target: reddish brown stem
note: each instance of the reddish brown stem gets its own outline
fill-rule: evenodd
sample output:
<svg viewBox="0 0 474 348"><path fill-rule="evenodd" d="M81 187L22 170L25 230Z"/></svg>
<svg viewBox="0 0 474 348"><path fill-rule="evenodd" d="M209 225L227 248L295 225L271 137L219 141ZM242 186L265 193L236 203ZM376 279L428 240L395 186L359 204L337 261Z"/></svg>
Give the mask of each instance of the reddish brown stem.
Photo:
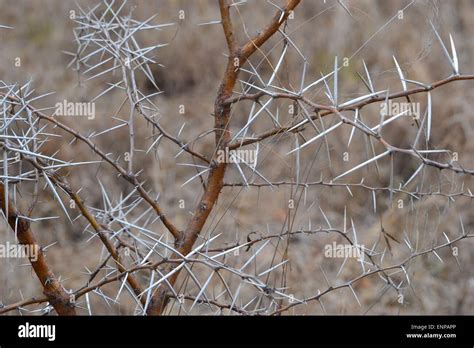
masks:
<svg viewBox="0 0 474 348"><path fill-rule="evenodd" d="M31 230L29 222L25 219L21 217L21 213L16 208L9 199L5 200L5 191L4 184L0 182L0 203L2 211L7 218L10 226L15 233L20 244L26 246L32 250L37 251L33 254L32 252L29 260L35 273L43 286L43 292L47 297L49 302L54 308L59 315L76 315L74 305L70 302L70 297L48 266L43 252L37 243Z"/></svg>
<svg viewBox="0 0 474 348"><path fill-rule="evenodd" d="M230 54L225 72L215 100L214 109L216 136L216 151L225 148L230 141L230 134L227 129L230 119L231 105L225 101L232 96L239 72L239 67L243 65L252 54L271 37L286 20L291 11L297 6L300 0L289 0L283 12L278 11L262 33L251 39L240 48L236 45L233 33L229 2L224 0L219 0L222 27L225 35ZM207 182L206 188L181 239L177 244L179 254L186 255L191 251L195 242L216 202L223 187L223 181L226 170L226 163L217 163L213 160ZM158 315L162 314L169 300L168 289L164 286L160 286L152 298L148 308L148 315ZM175 271L168 279L172 287L179 276L179 271ZM169 266L164 272L171 272L174 266ZM172 255L175 257L180 255Z"/></svg>

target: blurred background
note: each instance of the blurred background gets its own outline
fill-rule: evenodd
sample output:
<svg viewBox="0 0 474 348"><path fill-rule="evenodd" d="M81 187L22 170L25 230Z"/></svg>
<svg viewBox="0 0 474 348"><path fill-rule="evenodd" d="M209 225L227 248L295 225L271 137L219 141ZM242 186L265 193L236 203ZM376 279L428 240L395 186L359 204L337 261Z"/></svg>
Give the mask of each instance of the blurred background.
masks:
<svg viewBox="0 0 474 348"><path fill-rule="evenodd" d="M289 49L277 78L282 86L299 88L303 69L302 55L307 58L306 85L333 70L334 57L349 62L339 73L339 100L344 101L368 93L358 74L364 75L364 59L377 90L398 91L402 88L392 56L396 57L407 78L429 84L449 76L451 68L430 25L431 20L447 45L451 34L456 45L461 73L472 74L474 58L474 3L468 0L438 1L385 1L345 0L343 6L336 1L303 0L284 29L298 49ZM451 238L461 235L461 223L468 232L474 226L474 211L471 198L453 193L472 191L472 177L427 169L422 182L415 180L409 189L444 193L415 199L399 194L392 197L385 191L377 192L377 209L374 213L372 192L361 188L314 186L304 189L288 186L252 188L226 187L202 234L223 233L222 246L278 232L290 226L294 229L332 225L342 230L345 211L358 232L359 242L369 246L381 238L382 228L402 243L393 242L389 265L409 255L403 241L405 236L418 241L421 249L445 242L443 231ZM152 23L174 25L139 36L144 46L166 42L154 55L158 63L150 67L161 93L153 99L161 113L160 123L170 132L188 141L213 127L214 100L226 63L226 43L220 24L199 25L220 19L217 2L208 0L182 1L129 1L126 6L136 19L144 20L157 13ZM0 29L0 79L8 83L26 83L31 79L37 94L57 92L33 103L40 109L65 100L85 102L100 94L115 78L111 73L89 80L69 65L76 51L71 14L80 12L73 2L54 0L33 1L0 0L0 23L13 29ZM364 278L354 286L360 305L348 288L324 296L322 304L315 302L295 307L286 314L474 314L474 240L464 240L459 243L459 266L448 247L440 252L443 262L429 253L410 265L411 284L405 287L403 304L398 302L398 294L377 276ZM53 244L47 251L48 263L68 288L77 289L87 280L87 269L95 269L104 253L101 243L93 238L83 219L69 223L52 195L45 190L33 213L34 217L55 216L59 219L33 223L33 231L42 246ZM308 297L327 288L327 276L332 284L357 277L361 272L359 263L351 260L337 276L343 260L326 259L323 253L324 246L334 241L342 243L342 238L333 235L298 235L283 242L260 254L261 262L287 257L290 261L274 282L298 298ZM178 164L190 161L186 154L175 157L179 149L166 141L155 151L145 153L154 139L150 126L140 119L137 123L137 148L141 150L135 160L143 170L141 176L150 190L160 194L159 201L167 214L180 228L184 228L201 191L199 179L182 186L196 171ZM459 153L459 165L474 169L473 81L450 83L432 92L433 106L432 144L437 147ZM350 127L340 127L325 140L301 150L301 163L309 164L300 175L308 181L329 180L367 159L368 142L364 135L356 132L349 148ZM99 179L115 200L131 188L106 165L77 166L63 173L74 186L79 187L89 206L103 205ZM42 293L37 278L23 259L3 259L0 263L0 302L7 304ZM259 171L272 181L295 181L295 157L284 155L296 146L294 136L270 138L260 146ZM104 130L120 123L117 119L127 119L129 110L121 107L123 91L113 90L96 100L96 119L63 118L63 122L84 134ZM262 29L274 14L276 7L266 1L249 1L232 12L238 40L241 44ZM97 159L88 148L56 130L63 138L47 143L44 152L65 160L88 161ZM346 182L358 183L363 177L365 183L375 187L390 185L391 162L387 159L345 177ZM270 76L283 48L281 35L276 35L250 59L263 76ZM395 146L408 147L417 131L410 119L403 118L384 128L384 137ZM128 134L125 127L95 139L99 147L121 159L128 148ZM90 300L97 314L132 314L134 306L132 299L115 305L92 293ZM393 160L393 183L397 186L411 176L419 164L414 158L396 155ZM231 129L234 133L247 122L251 104L243 102L233 109ZM211 133L193 146L209 156L213 153L214 137ZM367 123L378 124L379 104L363 109ZM272 128L272 122L263 118L252 125L251 133L256 134ZM322 87L308 94L314 101L329 104ZM235 167L226 174L225 182L238 183L243 179ZM2 221L0 242L14 241L14 236ZM32 194L20 188L20 206L26 210ZM142 78L139 89L152 94L157 88ZM282 120L290 118L287 101L278 104ZM413 101L420 103L422 114L426 107L426 94L413 96ZM102 290L113 299L120 284L112 284ZM99 2L78 0L79 7L86 9ZM302 134L307 140L314 136L314 129L309 128ZM288 202L291 198L297 202L297 209L289 212ZM207 314L207 308L197 307L195 314ZM350 154L348 163L341 158L344 152ZM157 222L157 233L166 234ZM338 120L328 118L326 127ZM396 206L399 199L403 200L403 209ZM243 71L240 77L245 80L250 76ZM182 313L173 306L171 313ZM382 149L373 143L378 154Z"/></svg>

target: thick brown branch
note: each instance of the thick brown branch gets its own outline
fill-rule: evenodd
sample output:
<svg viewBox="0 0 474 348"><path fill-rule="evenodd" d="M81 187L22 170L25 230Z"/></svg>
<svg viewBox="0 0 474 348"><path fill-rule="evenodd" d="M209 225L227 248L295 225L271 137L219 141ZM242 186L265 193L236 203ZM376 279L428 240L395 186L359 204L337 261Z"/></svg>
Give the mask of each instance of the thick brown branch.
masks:
<svg viewBox="0 0 474 348"><path fill-rule="evenodd" d="M221 20L223 29L226 39L229 50L229 52L234 52L236 47L236 43L233 35L233 31L230 13L230 8L228 0L219 0L219 4L221 16Z"/></svg>
<svg viewBox="0 0 474 348"><path fill-rule="evenodd" d="M278 11L274 16L272 20L262 32L251 39L243 46L241 50L243 57L248 58L274 34L279 28L287 19L290 14L300 2L300 0L288 0L287 4L282 12Z"/></svg>
<svg viewBox="0 0 474 348"><path fill-rule="evenodd" d="M301 0L289 0L283 14L278 11L270 23L262 33L240 48L234 48L231 24L229 11L229 7L225 5L224 1L220 1L220 6L224 33L229 46L229 56L227 66L215 101L214 110L215 121L214 126L216 137L216 145L215 152L226 147L230 141L230 133L227 128L230 120L231 104L226 104L226 100L232 96L234 87L239 73L239 67L246 62L250 55L276 32L280 26L287 18L289 14L298 4ZM185 231L182 239L178 246L178 252L185 256L190 252L218 198L223 186L223 181L226 170L227 164L213 161L207 181L206 188L200 201L194 211ZM157 290L152 299L148 309L148 314L159 315L163 313L169 299L167 287L161 286ZM169 284L174 285L180 272L176 271L168 278ZM169 266L164 272L171 272L173 266ZM239 66L235 66L236 57L239 62Z"/></svg>
<svg viewBox="0 0 474 348"><path fill-rule="evenodd" d="M35 239L32 232L28 221L21 217L21 213L15 207L10 200L5 201L5 191L4 184L0 182L0 203L2 211L7 218L10 226L16 233L19 243L35 251L34 256L32 252L29 260L31 265L43 287L43 292L47 297L49 302L59 315L76 315L74 305L71 303L69 294L65 290L59 281L54 275L47 264L44 254Z"/></svg>

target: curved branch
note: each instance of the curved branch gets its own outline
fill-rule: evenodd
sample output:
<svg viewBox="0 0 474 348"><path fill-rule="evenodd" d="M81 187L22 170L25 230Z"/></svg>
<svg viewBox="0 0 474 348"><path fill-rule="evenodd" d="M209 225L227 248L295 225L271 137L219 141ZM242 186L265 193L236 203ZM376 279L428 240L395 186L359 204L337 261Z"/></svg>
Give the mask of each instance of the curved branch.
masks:
<svg viewBox="0 0 474 348"><path fill-rule="evenodd" d="M34 250L36 255L30 255L29 258L31 265L43 287L43 292L46 296L49 302L59 315L66 315L68 316L76 314L74 306L70 300L70 296L66 291L50 269L47 263L43 252L37 243L35 238L31 230L29 222L25 219L21 217L21 214L7 197L8 202L5 201L7 194L5 191L4 184L0 182L0 205L3 212L7 219L11 229L15 232L19 242L23 245Z"/></svg>
<svg viewBox="0 0 474 348"><path fill-rule="evenodd" d="M133 173L128 173L126 169L121 166L115 161L112 160L91 141L82 135L66 125L34 108L30 105L27 105L28 109L38 117L51 123L70 134L87 145L94 152L105 161L111 165L114 169L120 173L120 176L136 188L141 197L152 207L160 219L168 230L177 241L181 236L181 232L168 218L163 212L161 208L155 200L151 198ZM19 102L16 98L9 96L6 97L12 101Z"/></svg>
<svg viewBox="0 0 474 348"><path fill-rule="evenodd" d="M229 9L224 2L220 0L221 17L224 32L230 51L226 69L214 103L215 131L215 152L226 147L231 140L228 125L230 121L231 105L224 102L231 97L239 74L239 69L256 49L271 37L286 20L291 11L299 4L301 0L289 0L283 12L277 12L270 23L263 32L240 48L234 48ZM191 218L178 245L178 252L182 255L188 254L191 250L206 222L208 217L217 201L224 184L223 180L226 172L227 164L213 161L207 181L206 188L198 204L195 208ZM161 285L154 295L148 308L148 314L161 316L169 300L168 289ZM179 269L168 278L169 284L174 285L180 273ZM173 271L173 265L163 271L169 272ZM239 67L234 66L236 57L239 61Z"/></svg>

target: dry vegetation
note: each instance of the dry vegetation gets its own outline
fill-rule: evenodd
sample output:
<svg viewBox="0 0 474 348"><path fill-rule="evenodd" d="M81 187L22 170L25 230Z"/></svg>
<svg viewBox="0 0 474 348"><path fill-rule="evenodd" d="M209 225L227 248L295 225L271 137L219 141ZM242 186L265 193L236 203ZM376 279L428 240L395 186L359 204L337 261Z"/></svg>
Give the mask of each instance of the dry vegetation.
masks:
<svg viewBox="0 0 474 348"><path fill-rule="evenodd" d="M0 26L0 42L1 158L2 192L7 179L12 211L31 212L31 231L46 254L45 259L58 284L39 278L26 259L3 258L0 264L0 313L35 314L61 312L61 305L51 306L48 290L76 294L76 312L80 314L387 314L474 314L474 258L472 190L474 163L473 119L474 3L470 1L301 1L295 8L289 19L258 49L248 39L264 34L278 9L268 1L249 1L227 9L216 1L144 1L114 2L111 7L125 23L128 16L142 22L157 14L147 25L174 24L132 33L140 48L166 43L146 54L144 62L151 77L138 70L132 78L123 60L117 69L87 80L114 67L116 61L98 53L85 62L84 56L105 44L76 39L92 31L76 29L92 18L81 12L100 5L93 13L112 23L114 13L100 2L79 1L80 10L71 1L47 0L39 2L0 0ZM406 82L410 100L420 106L421 118L401 117L372 132L366 128L380 125L380 106L388 94L402 93L394 102L406 102L401 77L428 85L443 81L427 94L422 85ZM273 135L243 148L259 151L256 172L251 166L213 163L217 148L253 137L277 129ZM350 241L366 247L366 261L325 257L324 247ZM95 118L53 116L55 103L64 101L95 103ZM54 91L18 111L21 96L8 92L14 83L34 92L26 100ZM369 93L370 85L380 93L361 102L356 122L353 104L345 109L341 104ZM455 74L436 34L441 37L453 62L449 32L454 40L460 74ZM2 217L0 243L15 242L15 234ZM6 136L25 137L28 128L38 131L36 147ZM240 74L233 77L232 57L242 45ZM132 86L118 85L96 100L98 95L123 78L122 71ZM17 110L23 119L5 130L4 125ZM291 95L322 77L328 77L302 94ZM288 154L319 134L324 134L303 148ZM246 126L250 117L263 108L257 119ZM176 252L193 253L186 262ZM23 145L34 152L16 155ZM393 151L375 161L370 160L388 149ZM232 22L233 36L226 29L226 18ZM448 150L440 153L419 153L424 150ZM70 162L67 166L49 167L61 161ZM127 161L132 139L133 161ZM273 1L284 9L287 1ZM129 273L140 264L144 270ZM27 117L38 119L33 127ZM14 230L18 220L9 219ZM3 209L6 196L0 191ZM273 87L261 85L271 79ZM97 69L87 69L103 61ZM69 18L75 10L76 21Z"/></svg>

